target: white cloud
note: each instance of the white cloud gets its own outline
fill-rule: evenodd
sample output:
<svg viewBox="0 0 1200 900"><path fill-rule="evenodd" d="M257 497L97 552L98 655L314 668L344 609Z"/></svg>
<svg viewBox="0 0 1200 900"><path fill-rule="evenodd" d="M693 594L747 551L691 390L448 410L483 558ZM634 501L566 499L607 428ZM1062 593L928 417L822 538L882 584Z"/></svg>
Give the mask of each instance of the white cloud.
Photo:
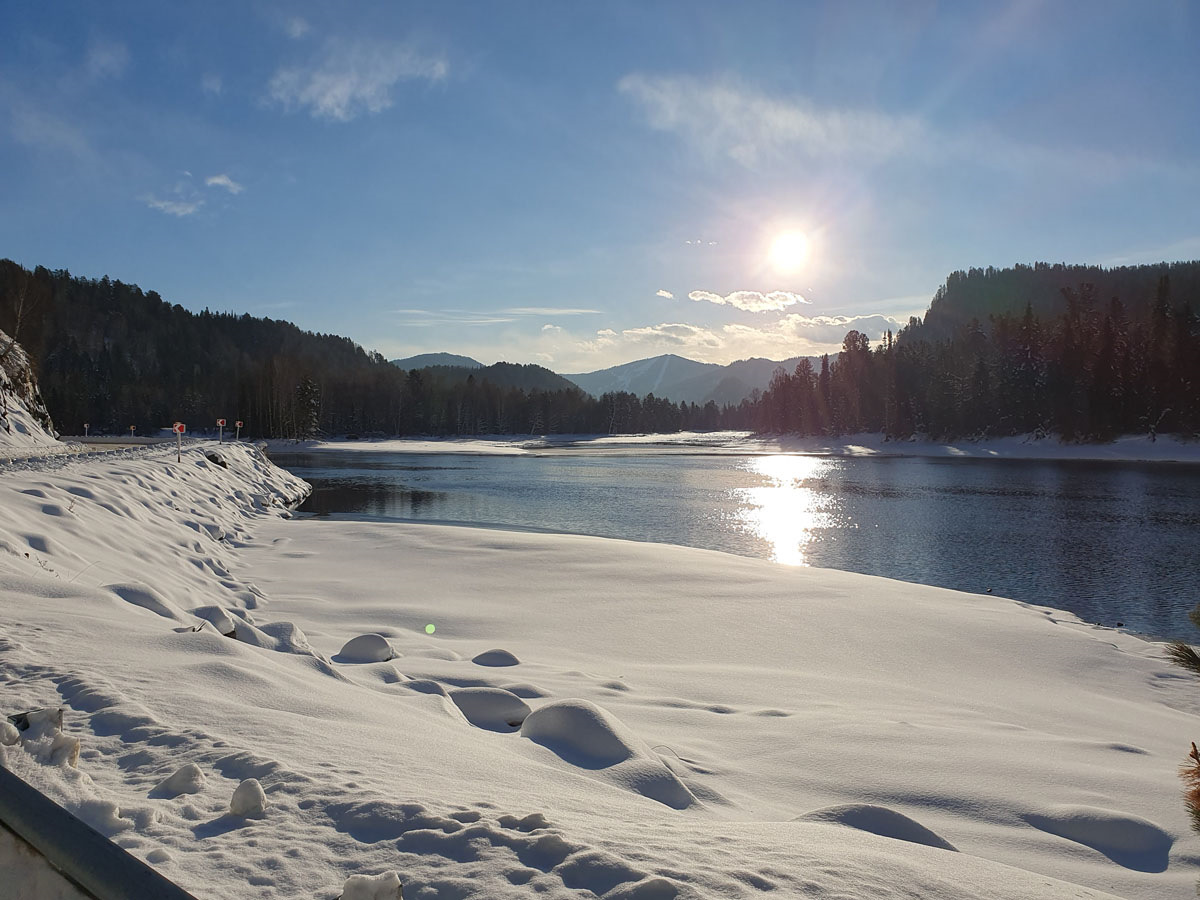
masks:
<svg viewBox="0 0 1200 900"><path fill-rule="evenodd" d="M702 327L683 323L664 323L658 325L627 329L621 331L621 337L632 343L660 346L704 348L717 349L722 343L720 337L710 330Z"/></svg>
<svg viewBox="0 0 1200 900"><path fill-rule="evenodd" d="M239 194L245 189L242 185L234 181L226 174L217 174L209 177L205 179L206 186L215 187L221 187L235 195Z"/></svg>
<svg viewBox="0 0 1200 900"><path fill-rule="evenodd" d="M668 299L673 299L674 297L673 293L664 289L661 289L656 292L656 296Z"/></svg>
<svg viewBox="0 0 1200 900"><path fill-rule="evenodd" d="M811 302L798 293L783 291L773 291L765 294L757 291L736 291L726 295L722 295L707 291L697 290L687 294L691 300L699 302L705 301L719 305L728 305L740 309L753 312L778 311L799 303Z"/></svg>
<svg viewBox="0 0 1200 900"><path fill-rule="evenodd" d="M122 75L129 62L129 53L125 45L121 43L103 40L95 40L89 46L85 62L85 67L88 77L94 80L100 80L106 78L117 78Z"/></svg>
<svg viewBox="0 0 1200 900"><path fill-rule="evenodd" d="M307 20L301 17L291 17L284 24L284 30L287 36L295 40L299 39L309 33L311 27Z"/></svg>
<svg viewBox="0 0 1200 900"><path fill-rule="evenodd" d="M314 118L346 122L364 113L378 114L392 105L391 90L398 82L414 80L439 81L448 74L448 64L442 57L423 54L407 44L382 41L350 42L330 38L316 58L307 65L279 68L268 85L269 98L288 110L307 109Z"/></svg>
<svg viewBox="0 0 1200 900"><path fill-rule="evenodd" d="M559 326L551 324L546 324L542 326L541 331L546 334L557 334L561 333L565 330Z"/></svg>
<svg viewBox="0 0 1200 900"><path fill-rule="evenodd" d="M731 81L708 82L688 77L657 77L631 73L618 82L618 89L640 106L651 128L677 134L688 143L709 154L727 156L747 166L754 166L760 159L797 151L813 158L854 158L882 159L919 150L929 144L926 129L917 117L889 115L870 110L847 110L820 108L804 97L776 99Z"/></svg>
<svg viewBox="0 0 1200 900"><path fill-rule="evenodd" d="M201 80L201 89L204 94L211 96L217 96L221 95L223 88L223 80L219 75L212 73L206 73Z"/></svg>
<svg viewBox="0 0 1200 900"><path fill-rule="evenodd" d="M185 217L196 213L204 204L204 200L183 200L159 199L152 194L142 198L148 207L176 217Z"/></svg>

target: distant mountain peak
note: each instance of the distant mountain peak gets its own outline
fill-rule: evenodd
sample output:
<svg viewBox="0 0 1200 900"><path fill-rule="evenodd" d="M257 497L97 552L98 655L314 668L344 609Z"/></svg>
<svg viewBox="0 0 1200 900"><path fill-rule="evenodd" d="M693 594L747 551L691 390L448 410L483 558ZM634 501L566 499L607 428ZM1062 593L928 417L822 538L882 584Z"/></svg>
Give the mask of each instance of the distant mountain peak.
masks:
<svg viewBox="0 0 1200 900"><path fill-rule="evenodd" d="M802 357L779 361L757 358L737 361L725 366L697 361L673 354L663 354L588 373L564 375L593 396L625 391L643 397L648 394L678 402L703 404L711 400L719 404L736 403L749 396L754 389L765 390L775 370L780 366L792 370Z"/></svg>
<svg viewBox="0 0 1200 900"><path fill-rule="evenodd" d="M463 368L483 368L483 364L473 358L449 353L442 352L421 354L401 359L391 360L392 364L407 370L424 368L434 366L447 366Z"/></svg>

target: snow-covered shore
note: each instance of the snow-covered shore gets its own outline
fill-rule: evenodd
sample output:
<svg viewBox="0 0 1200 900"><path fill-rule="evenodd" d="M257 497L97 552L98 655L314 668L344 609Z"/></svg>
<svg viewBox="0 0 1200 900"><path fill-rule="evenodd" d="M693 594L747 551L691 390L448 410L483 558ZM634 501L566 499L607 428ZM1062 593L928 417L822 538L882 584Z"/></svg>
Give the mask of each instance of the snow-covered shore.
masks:
<svg viewBox="0 0 1200 900"><path fill-rule="evenodd" d="M759 435L749 432L682 432L670 434L604 435L508 435L455 438L390 438L360 440L268 441L270 449L286 452L310 450L346 450L417 453L453 452L470 454L513 455L580 452L600 453L772 455L785 453L830 456L889 456L950 458L1189 462L1200 462L1200 441L1183 441L1167 435L1153 441L1146 435L1126 436L1105 444L1064 443L1054 438L1037 438L1031 435L950 442L923 440L892 441L879 434L860 434L829 438L802 437L786 435Z"/></svg>
<svg viewBox="0 0 1200 900"><path fill-rule="evenodd" d="M626 898L792 896L1006 898L1123 896L1140 900L1192 896L1200 868L1200 843L1189 830L1174 769L1200 730L1200 686L1163 660L1161 646L997 597L977 596L828 570L794 569L708 551L592 538L424 525L283 518L284 508L305 486L246 446L189 446L181 464L166 449L76 460L49 471L10 471L0 476L0 669L6 714L46 705L66 708L66 735L82 740L76 768L46 741L0 747L1 762L201 898L335 897L348 875L396 870L407 898L621 897ZM230 813L233 790L250 777L262 784L269 804L259 817Z"/></svg>

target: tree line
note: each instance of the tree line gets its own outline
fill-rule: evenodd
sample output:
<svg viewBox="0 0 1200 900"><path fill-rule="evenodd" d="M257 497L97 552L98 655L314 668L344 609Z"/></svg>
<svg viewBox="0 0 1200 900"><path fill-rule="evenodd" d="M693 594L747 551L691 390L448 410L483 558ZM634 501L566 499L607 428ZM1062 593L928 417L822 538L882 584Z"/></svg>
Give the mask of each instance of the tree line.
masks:
<svg viewBox="0 0 1200 900"><path fill-rule="evenodd" d="M216 419L243 420L243 436L300 438L326 434L432 434L656 432L737 427L727 410L623 393L594 398L574 386L542 390L536 383L570 384L538 366L500 363L481 376L442 367L405 371L346 338L304 331L289 322L228 313L192 312L166 302L156 293L110 278L90 279L39 267L31 271L9 260L0 260L0 328L27 348L50 415L60 432L80 434L86 422L92 433L153 433L179 419L194 430L214 427Z"/></svg>
<svg viewBox="0 0 1200 900"><path fill-rule="evenodd" d="M1105 441L1121 434L1174 434L1200 438L1200 321L1195 314L1200 295L1200 263L1136 268L1140 276L1157 276L1152 285L1136 284L1128 269L1108 270L1067 267L1097 279L1060 287L1056 299L1026 299L1019 314L1011 311L1020 295L1003 289L981 306L975 302L1001 282L1028 275L1055 277L1055 267L957 272L939 292L925 320L915 319L894 338L890 332L873 348L861 332L849 331L835 361L825 356L818 370L804 360L791 373L778 369L767 391L750 403L751 427L765 431L820 435L877 432L899 439L918 433L938 438L1003 436L1028 433L1055 434L1069 441ZM1101 287L1134 282L1130 302L1114 294L1102 300ZM988 308L999 309L983 318L962 312ZM1172 285L1176 277L1188 286L1181 297ZM971 302L964 302L955 291L968 293Z"/></svg>
<svg viewBox="0 0 1200 900"><path fill-rule="evenodd" d="M850 330L838 354L777 371L767 389L735 405L676 403L667 398L618 392L596 398L561 383L541 367L498 364L481 373L439 367L405 371L346 338L303 331L290 322L225 313L192 313L134 285L104 278L88 279L0 260L0 328L26 346L47 406L59 430L78 434L86 421L94 432L154 432L179 418L195 430L223 418L244 420L249 437L308 437L321 434L448 435L519 433L634 433L734 429L819 436L879 431L896 439L921 434L944 438L1040 433L1072 440L1104 440L1123 433L1200 435L1200 262L1109 269L1044 264L953 273L935 296L927 314L872 346L867 335Z"/></svg>

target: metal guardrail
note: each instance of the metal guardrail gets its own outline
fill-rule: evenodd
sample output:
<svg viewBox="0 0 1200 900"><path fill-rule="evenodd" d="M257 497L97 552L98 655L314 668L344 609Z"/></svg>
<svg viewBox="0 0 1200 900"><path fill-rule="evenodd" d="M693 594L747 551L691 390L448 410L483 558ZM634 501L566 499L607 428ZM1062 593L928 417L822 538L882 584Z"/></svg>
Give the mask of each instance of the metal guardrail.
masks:
<svg viewBox="0 0 1200 900"><path fill-rule="evenodd" d="M10 771L0 766L0 822L44 857L50 865L94 900L198 900L193 895L184 890L30 786Z"/></svg>

